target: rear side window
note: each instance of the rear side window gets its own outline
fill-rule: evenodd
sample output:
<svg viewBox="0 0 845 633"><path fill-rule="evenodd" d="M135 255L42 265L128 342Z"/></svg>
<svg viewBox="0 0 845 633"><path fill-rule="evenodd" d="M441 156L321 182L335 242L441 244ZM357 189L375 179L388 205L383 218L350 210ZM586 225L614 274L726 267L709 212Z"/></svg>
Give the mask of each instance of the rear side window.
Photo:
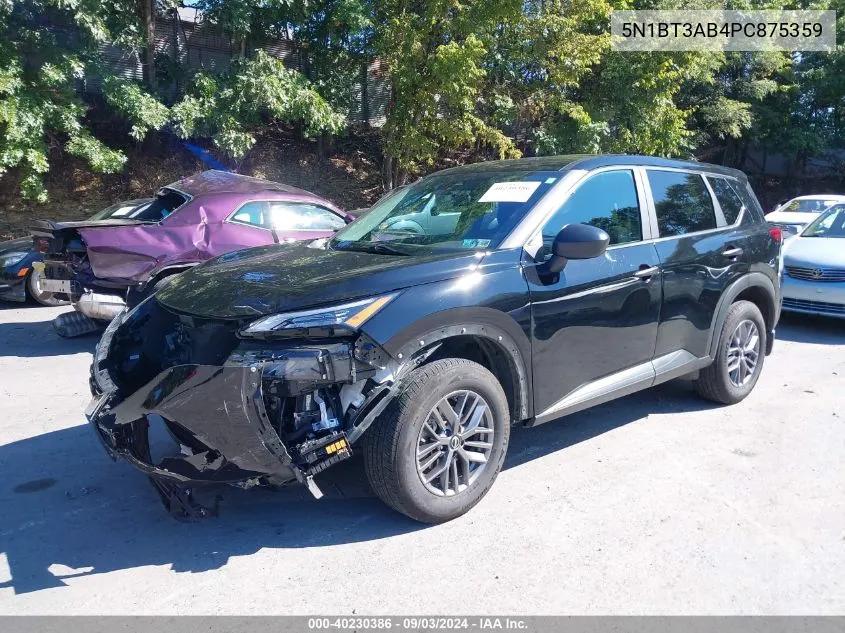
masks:
<svg viewBox="0 0 845 633"><path fill-rule="evenodd" d="M328 209L313 204L290 202L270 202L267 220L269 228L279 231L335 231L347 225L343 219Z"/></svg>
<svg viewBox="0 0 845 633"><path fill-rule="evenodd" d="M654 202L660 237L677 236L716 228L716 218L712 200L701 175L697 174L662 170L647 170L648 179Z"/></svg>
<svg viewBox="0 0 845 633"><path fill-rule="evenodd" d="M735 223L743 207L743 203L729 181L723 178L715 177L708 177L716 198L724 214L727 224L731 225Z"/></svg>
<svg viewBox="0 0 845 633"><path fill-rule="evenodd" d="M550 245L560 230L567 224L582 223L598 227L607 232L610 237L610 244L621 244L642 240L642 229L639 205L633 173L629 170L615 170L595 174L582 183L545 225L542 232L545 245Z"/></svg>

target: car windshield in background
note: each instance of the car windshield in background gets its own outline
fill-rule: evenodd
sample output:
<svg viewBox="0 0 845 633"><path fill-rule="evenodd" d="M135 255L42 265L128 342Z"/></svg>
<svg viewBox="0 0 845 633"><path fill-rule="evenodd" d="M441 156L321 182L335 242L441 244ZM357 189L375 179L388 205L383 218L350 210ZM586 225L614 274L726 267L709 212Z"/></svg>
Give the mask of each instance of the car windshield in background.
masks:
<svg viewBox="0 0 845 633"><path fill-rule="evenodd" d="M496 248L528 212L561 177L560 172L532 171L479 171L435 174L387 195L361 218L338 233L330 242L330 248L379 252L403 255L440 249L479 249Z"/></svg>
<svg viewBox="0 0 845 633"><path fill-rule="evenodd" d="M845 238L845 205L837 205L820 216L807 227L801 235L804 237Z"/></svg>
<svg viewBox="0 0 845 633"><path fill-rule="evenodd" d="M805 200L793 200L781 209L782 212L815 213L820 213L826 209L836 201L834 200L816 199L809 199Z"/></svg>
<svg viewBox="0 0 845 633"><path fill-rule="evenodd" d="M152 199L143 199L124 201L113 204L89 217L88 220L98 221L99 220L133 218L135 214L140 212L152 202Z"/></svg>

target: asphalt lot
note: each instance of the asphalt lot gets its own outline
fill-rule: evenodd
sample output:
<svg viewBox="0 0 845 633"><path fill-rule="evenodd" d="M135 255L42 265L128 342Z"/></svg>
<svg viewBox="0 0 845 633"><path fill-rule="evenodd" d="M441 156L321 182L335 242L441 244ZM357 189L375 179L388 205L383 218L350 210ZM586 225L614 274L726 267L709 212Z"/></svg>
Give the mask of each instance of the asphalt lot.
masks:
<svg viewBox="0 0 845 633"><path fill-rule="evenodd" d="M228 492L218 517L196 524L181 524L168 517L147 481L127 465L109 461L81 416L88 399L87 370L96 336L62 341L50 329L51 318L66 310L0 305L0 614L126 614L424 614L683 613L842 614L845 607L845 322L786 316L755 392L740 405L723 409L698 400L685 384L673 383L530 430L515 428L505 468L487 498L468 515L445 525L426 528L388 510L372 497L357 461L340 466L322 481L327 497L316 502L302 490Z"/></svg>

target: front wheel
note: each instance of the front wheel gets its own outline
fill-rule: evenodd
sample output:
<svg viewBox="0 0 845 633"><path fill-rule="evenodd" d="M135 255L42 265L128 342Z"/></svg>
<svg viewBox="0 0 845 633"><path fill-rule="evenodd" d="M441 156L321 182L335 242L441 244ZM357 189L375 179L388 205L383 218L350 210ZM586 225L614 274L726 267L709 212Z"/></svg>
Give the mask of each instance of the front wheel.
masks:
<svg viewBox="0 0 845 633"><path fill-rule="evenodd" d="M501 386L490 371L478 364L464 359L442 359L413 370L402 390L363 438L365 469L372 488L387 505L416 520L428 523L444 522L464 514L480 501L490 488L502 467L509 439L510 424L508 402Z"/></svg>

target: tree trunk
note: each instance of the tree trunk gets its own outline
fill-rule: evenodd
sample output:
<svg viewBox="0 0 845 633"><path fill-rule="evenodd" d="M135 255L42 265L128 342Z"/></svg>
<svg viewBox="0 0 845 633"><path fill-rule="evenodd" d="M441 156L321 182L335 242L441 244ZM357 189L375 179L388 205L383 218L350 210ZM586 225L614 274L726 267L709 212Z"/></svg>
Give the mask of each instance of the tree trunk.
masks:
<svg viewBox="0 0 845 633"><path fill-rule="evenodd" d="M383 186L385 191L391 191L394 187L394 158L391 156L385 156L383 161L382 170L382 174Z"/></svg>
<svg viewBox="0 0 845 633"><path fill-rule="evenodd" d="M360 116L365 128L369 130L370 124L370 113L369 102L370 98L368 81L369 77L368 69L369 65L368 60L364 60L362 64L360 82L361 80L361 101Z"/></svg>
<svg viewBox="0 0 845 633"><path fill-rule="evenodd" d="M151 90L156 90L155 51L155 0L141 0L142 10L146 33L145 64L145 79L147 84Z"/></svg>

